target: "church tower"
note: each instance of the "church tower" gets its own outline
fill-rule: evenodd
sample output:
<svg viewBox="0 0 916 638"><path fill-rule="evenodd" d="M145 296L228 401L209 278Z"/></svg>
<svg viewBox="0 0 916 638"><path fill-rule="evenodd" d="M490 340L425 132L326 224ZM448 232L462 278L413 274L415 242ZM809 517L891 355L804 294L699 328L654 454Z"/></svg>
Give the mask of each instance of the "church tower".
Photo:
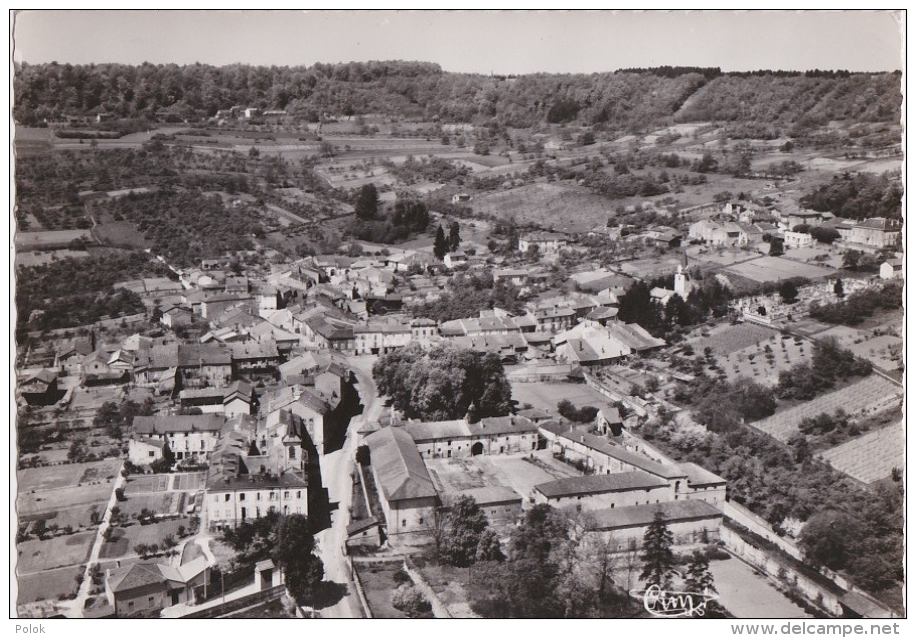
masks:
<svg viewBox="0 0 916 638"><path fill-rule="evenodd" d="M682 299L686 300L693 287L686 272L686 262L687 258L685 251L684 256L684 264L679 264L674 279L674 290L676 294L680 295Z"/></svg>

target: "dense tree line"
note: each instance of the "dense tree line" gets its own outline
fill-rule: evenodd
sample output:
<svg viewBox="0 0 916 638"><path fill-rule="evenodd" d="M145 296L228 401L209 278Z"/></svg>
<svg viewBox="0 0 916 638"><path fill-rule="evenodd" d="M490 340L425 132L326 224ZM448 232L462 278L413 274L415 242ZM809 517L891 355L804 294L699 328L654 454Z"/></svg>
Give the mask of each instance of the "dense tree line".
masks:
<svg viewBox="0 0 916 638"><path fill-rule="evenodd" d="M200 260L219 257L228 252L251 250L254 246L252 238L263 232L259 223L259 215L245 207L227 206L219 195L207 195L197 190L193 191L163 188L153 193L129 196L108 202L100 207L113 218L132 222L154 252L165 257L172 265L183 266L199 264Z"/></svg>
<svg viewBox="0 0 916 638"><path fill-rule="evenodd" d="M734 297L733 293L716 278L706 278L695 282L694 288L685 300L679 295L673 295L665 305L651 297L651 289L657 287L673 289L673 276L654 279L649 282L637 281L619 299L619 319L628 323L637 323L655 336L673 338L684 328L704 322L710 317L723 317L729 312L729 303Z"/></svg>
<svg viewBox="0 0 916 638"><path fill-rule="evenodd" d="M523 312L525 302L519 295L519 288L506 281L494 282L491 272L455 275L450 280L447 288L439 298L433 301L425 302L411 306L410 311L414 317L424 317L439 322L478 316L479 311L498 308L514 314Z"/></svg>
<svg viewBox="0 0 916 638"><path fill-rule="evenodd" d="M472 419L507 415L511 407L511 386L505 376L504 366L497 355L443 344L425 352L416 345L380 357L373 367L373 376L380 394L388 397L392 405L407 417L429 420L459 419L467 416Z"/></svg>
<svg viewBox="0 0 916 638"><path fill-rule="evenodd" d="M897 220L902 220L902 202L903 190L899 174L886 173L879 175L867 173L857 173L853 175L847 173L835 176L830 183L817 188L800 199L801 205L817 211L830 212L840 217L858 220L875 217L879 217Z"/></svg>
<svg viewBox="0 0 916 638"><path fill-rule="evenodd" d="M866 289L852 293L844 300L826 304L812 303L810 310L811 317L819 321L831 324L840 324L850 326L857 326L876 311L899 309L902 304L902 287L896 283L889 283L878 289Z"/></svg>
<svg viewBox="0 0 916 638"><path fill-rule="evenodd" d="M729 74L712 79L696 92L688 104L676 115L677 121L732 120L737 122L792 123L804 135L804 129L823 125L832 120L894 121L900 117L900 77L894 73L814 74L762 73L758 75Z"/></svg>
<svg viewBox="0 0 916 638"><path fill-rule="evenodd" d="M810 363L799 363L780 373L776 392L780 399L810 400L819 394L831 389L838 383L854 377L868 376L872 371L871 363L866 359L856 356L850 351L839 346L836 338L823 338L816 341Z"/></svg>
<svg viewBox="0 0 916 638"><path fill-rule="evenodd" d="M890 482L877 484L867 488L808 455L797 455L795 449L747 426L740 426L726 433L676 433L669 427L653 427L653 442L678 460L695 462L728 480L730 499L747 507L774 525L777 530L787 516L814 525L803 530L802 546L814 564L830 564L847 572L856 583L872 591L877 591L902 578L903 551L902 484ZM817 522L822 512L842 512L844 520L852 521L852 525L819 526ZM818 551L818 546L828 543L841 543L844 549L836 562L829 560L830 551Z"/></svg>
<svg viewBox="0 0 916 638"><path fill-rule="evenodd" d="M646 130L676 114L680 121L728 120L800 122L848 119L899 121L899 79L896 74L846 74L822 72L808 75L764 71L757 75L721 74L717 70L681 68L635 69L595 74L535 74L512 78L443 72L439 65L417 62L376 62L316 65L309 67L279 67L178 65L62 64L18 65L14 78L15 118L26 125L68 113L111 113L124 118L188 117L213 116L217 111L235 105L284 110L315 122L324 112L344 116L373 113L462 122L494 120L504 127L529 127L538 123L572 121L621 129Z"/></svg>
<svg viewBox="0 0 916 638"><path fill-rule="evenodd" d="M614 554L616 547L598 534L586 533L591 528L588 514L576 518L542 503L526 511L522 520L511 531L503 561L480 561L474 565L469 595L472 609L481 616L488 618L596 618L631 617L639 612L633 609L624 584L618 574L619 557Z"/></svg>
<svg viewBox="0 0 916 638"><path fill-rule="evenodd" d="M427 204L408 193L399 193L395 204L380 208L376 186L369 184L361 188L356 197L355 206L356 216L349 228L349 233L356 239L380 243L394 243L405 240L414 234L425 232L431 222Z"/></svg>
<svg viewBox="0 0 916 638"><path fill-rule="evenodd" d="M17 308L17 331L27 327L34 330L68 328L93 323L103 317L143 312L145 308L137 294L124 289L114 290L112 284L142 275L162 275L162 267L144 254L131 253L79 259L68 258L42 265L18 268L17 273L16 300Z"/></svg>

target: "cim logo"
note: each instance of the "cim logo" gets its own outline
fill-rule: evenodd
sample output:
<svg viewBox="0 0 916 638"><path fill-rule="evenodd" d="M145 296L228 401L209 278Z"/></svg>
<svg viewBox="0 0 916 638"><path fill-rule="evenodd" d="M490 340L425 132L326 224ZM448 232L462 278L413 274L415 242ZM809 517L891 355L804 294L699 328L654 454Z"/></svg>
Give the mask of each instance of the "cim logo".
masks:
<svg viewBox="0 0 916 638"><path fill-rule="evenodd" d="M632 590L628 593L633 597L642 600L644 608L653 616L669 618L698 617L704 616L706 611L706 605L718 597L706 591L702 593L690 592L669 592L662 589L657 585L652 585L644 590Z"/></svg>

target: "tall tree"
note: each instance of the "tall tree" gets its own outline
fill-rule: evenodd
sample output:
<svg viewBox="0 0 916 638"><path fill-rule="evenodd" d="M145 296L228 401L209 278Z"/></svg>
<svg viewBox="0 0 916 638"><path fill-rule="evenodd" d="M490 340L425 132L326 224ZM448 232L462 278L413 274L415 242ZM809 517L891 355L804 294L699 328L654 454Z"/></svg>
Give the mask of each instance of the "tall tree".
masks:
<svg viewBox="0 0 916 638"><path fill-rule="evenodd" d="M645 532L643 542L643 562L644 566L641 576L646 585L656 585L666 590L671 588L672 580L674 574L673 535L665 522L663 513L659 510L655 513L653 521Z"/></svg>
<svg viewBox="0 0 916 638"><path fill-rule="evenodd" d="M355 208L355 213L358 219L371 220L376 218L378 210L378 193L374 184L366 184L360 189Z"/></svg>
<svg viewBox="0 0 916 638"><path fill-rule="evenodd" d="M453 221L450 227L448 237L449 251L452 252L457 251L461 242L459 221Z"/></svg>
<svg viewBox="0 0 916 638"><path fill-rule="evenodd" d="M310 530L306 517L299 514L284 516L280 521L279 531L274 555L274 559L284 574L287 588L299 606L312 600L319 585L324 576L324 567L322 561L315 553L315 540Z"/></svg>
<svg viewBox="0 0 916 638"><path fill-rule="evenodd" d="M456 566L464 567L474 563L479 545L484 532L489 528L489 523L484 513L473 498L469 496L460 496L452 503L447 516L447 532L444 552L449 563Z"/></svg>
<svg viewBox="0 0 916 638"><path fill-rule="evenodd" d="M718 593L714 583L714 579L709 570L709 561L705 554L699 551L695 551L692 556L687 571L687 576L685 580L686 587L689 592L698 594L703 593Z"/></svg>
<svg viewBox="0 0 916 638"><path fill-rule="evenodd" d="M438 228L435 236L433 249L435 257L441 261L449 251L449 244L441 224Z"/></svg>

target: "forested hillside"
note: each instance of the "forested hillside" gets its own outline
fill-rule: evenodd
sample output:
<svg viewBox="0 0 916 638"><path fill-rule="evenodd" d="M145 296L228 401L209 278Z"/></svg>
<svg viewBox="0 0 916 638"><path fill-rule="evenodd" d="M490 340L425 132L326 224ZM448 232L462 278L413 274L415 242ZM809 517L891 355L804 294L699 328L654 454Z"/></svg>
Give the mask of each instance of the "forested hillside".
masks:
<svg viewBox="0 0 916 638"><path fill-rule="evenodd" d="M370 62L300 67L211 66L199 65L73 65L65 64L19 65L15 75L15 118L22 124L33 124L65 114L110 113L122 118L155 118L165 111L180 118L207 117L234 105L286 110L291 114L316 121L323 112L344 116L375 113L454 122L495 122L502 126L527 127L543 123L569 122L633 131L675 118L679 121L738 120L796 124L823 123L829 120L851 118L860 121L900 121L900 74L879 74L760 72L753 74L723 74L717 69L674 68L638 69L598 74L533 75L509 77L448 73L435 64L415 62Z"/></svg>

